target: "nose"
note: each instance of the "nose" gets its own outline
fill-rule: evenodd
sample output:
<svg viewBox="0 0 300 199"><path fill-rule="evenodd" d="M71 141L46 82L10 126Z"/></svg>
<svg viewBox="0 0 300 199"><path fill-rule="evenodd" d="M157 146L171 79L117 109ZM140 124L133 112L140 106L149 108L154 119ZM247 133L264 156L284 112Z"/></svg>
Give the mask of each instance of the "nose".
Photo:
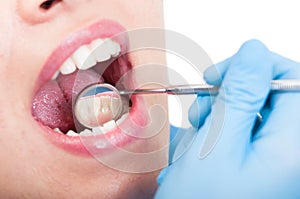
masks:
<svg viewBox="0 0 300 199"><path fill-rule="evenodd" d="M19 0L17 4L17 11L21 19L30 24L42 23L46 22L56 16L62 10L65 5L65 0Z"/></svg>

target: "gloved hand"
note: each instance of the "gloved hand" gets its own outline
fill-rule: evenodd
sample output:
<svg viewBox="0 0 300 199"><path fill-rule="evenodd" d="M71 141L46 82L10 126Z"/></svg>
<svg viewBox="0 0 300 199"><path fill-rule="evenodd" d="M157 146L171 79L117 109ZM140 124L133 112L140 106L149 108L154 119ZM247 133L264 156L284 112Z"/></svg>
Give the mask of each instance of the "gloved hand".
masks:
<svg viewBox="0 0 300 199"><path fill-rule="evenodd" d="M270 92L270 84L272 79L300 79L300 64L280 56L270 51L259 41L253 40L245 43L235 55L221 63L208 69L204 74L206 82L216 85L220 85L220 90L209 112L209 108L202 108L201 113L209 113L206 119L193 108L190 115L190 119L193 125L197 127L203 123L197 134L193 143L186 153L182 155L180 159L174 162L168 170L163 170L166 174L160 178L161 183L155 198L160 199L178 198L183 199L195 198L212 199L218 198L259 199L277 199L300 198L300 92ZM257 112L262 113L263 119L262 123L257 123ZM205 98L201 98L197 99L201 103Z"/></svg>

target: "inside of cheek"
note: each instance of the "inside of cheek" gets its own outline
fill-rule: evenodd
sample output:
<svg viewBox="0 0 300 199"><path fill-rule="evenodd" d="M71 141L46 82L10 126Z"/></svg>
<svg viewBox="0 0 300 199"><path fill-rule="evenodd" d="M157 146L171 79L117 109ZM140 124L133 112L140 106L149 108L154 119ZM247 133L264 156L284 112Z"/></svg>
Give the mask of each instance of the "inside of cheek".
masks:
<svg viewBox="0 0 300 199"><path fill-rule="evenodd" d="M77 70L73 73L68 75L60 75L54 80L50 80L40 88L33 100L32 107L32 114L35 119L39 122L48 127L54 129L59 128L60 132L66 133L70 130L77 132L84 129L74 117L73 110L73 103L77 96L86 86L97 83L108 83L114 85L122 76L120 68L125 66L127 71L131 66L129 62L124 62L124 60L120 63L120 59L117 59L111 63L107 69L103 72L100 71L104 67L103 65L108 63L99 63L91 69L85 70Z"/></svg>

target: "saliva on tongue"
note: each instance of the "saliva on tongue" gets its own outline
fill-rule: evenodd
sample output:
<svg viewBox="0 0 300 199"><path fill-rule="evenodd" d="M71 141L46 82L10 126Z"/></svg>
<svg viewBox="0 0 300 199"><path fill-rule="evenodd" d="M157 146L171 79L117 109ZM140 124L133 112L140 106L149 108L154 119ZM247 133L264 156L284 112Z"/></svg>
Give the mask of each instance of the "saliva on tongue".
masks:
<svg viewBox="0 0 300 199"><path fill-rule="evenodd" d="M91 70L83 70L77 71L69 75L59 75L56 80L51 80L44 85L39 90L33 100L32 112L33 116L36 120L44 125L49 127L53 129L58 128L65 133L69 130L76 131L75 123L74 121L72 109L73 101L76 97L86 86L97 83L104 83L103 77L94 71L90 69Z"/></svg>

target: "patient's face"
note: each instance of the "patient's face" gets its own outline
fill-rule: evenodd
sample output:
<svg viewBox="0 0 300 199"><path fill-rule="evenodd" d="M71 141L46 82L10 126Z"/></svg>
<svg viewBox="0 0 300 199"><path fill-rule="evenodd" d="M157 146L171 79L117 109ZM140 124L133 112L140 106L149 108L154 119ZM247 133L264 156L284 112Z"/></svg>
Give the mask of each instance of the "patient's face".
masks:
<svg viewBox="0 0 300 199"><path fill-rule="evenodd" d="M123 37L113 37L125 31L146 27L163 27L162 0L9 0L0 2L0 89L1 93L0 128L1 163L0 170L0 198L152 198L156 188L155 179L158 171L153 169L145 173L122 172L100 161L96 160L94 156L109 158L114 152L114 147L121 147L135 153L152 151L157 149L167 142L168 132L167 124L163 127L161 136L154 136L147 140L141 141L123 133L118 127L118 124L135 135L143 132L143 128L136 128L147 124L147 107L154 104L166 106L165 97L132 97L129 109L124 110L124 117L117 121L111 121L107 120L107 124L96 129L88 129L77 123L73 114L74 110L72 105L78 93L86 86L93 83L107 83L115 85L125 73L141 65L152 63L164 64L164 57L152 51L138 52L123 55L130 46L130 41ZM100 96L100 104L92 104L105 114L112 106L105 104L108 97ZM125 160L121 154L113 156L120 158L122 164ZM108 65L107 69L103 72L103 65ZM88 101L84 106L89 107ZM133 82L126 82L132 86ZM81 136L85 136L84 143Z"/></svg>

